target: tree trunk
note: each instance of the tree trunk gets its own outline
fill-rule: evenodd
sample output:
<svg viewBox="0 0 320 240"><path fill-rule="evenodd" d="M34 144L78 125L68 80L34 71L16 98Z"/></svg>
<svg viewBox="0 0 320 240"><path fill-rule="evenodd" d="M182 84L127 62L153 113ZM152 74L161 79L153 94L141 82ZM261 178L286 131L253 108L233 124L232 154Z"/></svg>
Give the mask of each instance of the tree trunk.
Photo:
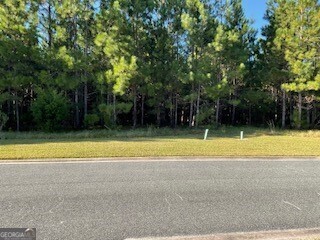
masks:
<svg viewBox="0 0 320 240"><path fill-rule="evenodd" d="M157 107L157 112L156 110L157 114L157 126L160 127L161 125L161 113L160 104L158 104Z"/></svg>
<svg viewBox="0 0 320 240"><path fill-rule="evenodd" d="M133 117L132 115L133 119L133 128L136 128L137 124L137 93L136 86L134 86L133 89Z"/></svg>
<svg viewBox="0 0 320 240"><path fill-rule="evenodd" d="M311 121L310 114L310 109L308 106L307 111L307 124L309 129L310 127L311 123L310 125Z"/></svg>
<svg viewBox="0 0 320 240"><path fill-rule="evenodd" d="M101 85L100 88L101 86L100 91L100 104L103 104L104 102L104 95L103 97L104 93L103 88Z"/></svg>
<svg viewBox="0 0 320 240"><path fill-rule="evenodd" d="M107 105L111 105L111 99L110 101L112 93L109 91L108 90L107 97Z"/></svg>
<svg viewBox="0 0 320 240"><path fill-rule="evenodd" d="M281 90L283 91L282 98L282 128L285 128L286 116L286 94L285 90Z"/></svg>
<svg viewBox="0 0 320 240"><path fill-rule="evenodd" d="M181 125L184 125L185 123L185 110L183 109L181 110L181 114L180 121Z"/></svg>
<svg viewBox="0 0 320 240"><path fill-rule="evenodd" d="M189 121L189 127L192 127L193 125L193 104L194 106L193 100L193 96L192 96L190 102L190 106ZM193 95L194 90L194 86L192 83L192 93Z"/></svg>
<svg viewBox="0 0 320 240"><path fill-rule="evenodd" d="M178 118L178 96L179 95L175 94L175 117L174 128L178 127L177 126Z"/></svg>
<svg viewBox="0 0 320 240"><path fill-rule="evenodd" d="M219 119L220 115L219 117L220 111L220 99L219 97L216 101L216 109L215 120L217 127L219 124Z"/></svg>
<svg viewBox="0 0 320 240"><path fill-rule="evenodd" d="M298 126L297 124L298 129L301 129L302 117L302 96L301 92L299 92L298 99Z"/></svg>
<svg viewBox="0 0 320 240"><path fill-rule="evenodd" d="M15 100L15 107L16 123L16 131L18 131L19 133L20 129L20 118L19 109L18 96L17 91L14 92Z"/></svg>
<svg viewBox="0 0 320 240"><path fill-rule="evenodd" d="M143 108L145 108L144 104L145 106L145 96L146 95L142 94L141 103L141 126L144 126L144 117L145 111L144 113L145 109Z"/></svg>
<svg viewBox="0 0 320 240"><path fill-rule="evenodd" d="M52 26L52 8L51 3L52 5L51 1L48 1L48 45L51 50L52 45L52 41L53 43L52 38L53 33Z"/></svg>
<svg viewBox="0 0 320 240"><path fill-rule="evenodd" d="M78 128L80 124L79 106L79 93L77 88L75 91L75 127Z"/></svg>
<svg viewBox="0 0 320 240"><path fill-rule="evenodd" d="M248 125L251 125L252 123L252 106L250 106L249 109L249 114Z"/></svg>
<svg viewBox="0 0 320 240"><path fill-rule="evenodd" d="M115 126L117 122L116 104L116 96L117 95L113 94L113 122Z"/></svg>
<svg viewBox="0 0 320 240"><path fill-rule="evenodd" d="M236 106L234 103L232 106L232 125L235 125L235 118L236 110Z"/></svg>
<svg viewBox="0 0 320 240"><path fill-rule="evenodd" d="M317 109L314 105L313 108L312 114L312 118L311 123L313 128L315 125L316 123L317 125L316 121L317 117Z"/></svg>
<svg viewBox="0 0 320 240"><path fill-rule="evenodd" d="M193 119L192 121L193 117L193 100L190 101L190 106L189 121L189 127L193 127L192 126Z"/></svg>
<svg viewBox="0 0 320 240"><path fill-rule="evenodd" d="M279 104L278 103L278 91L275 87L274 89L274 93L275 103L275 111L274 118L275 122L278 122Z"/></svg>
<svg viewBox="0 0 320 240"><path fill-rule="evenodd" d="M11 118L11 114L12 116L11 111L11 100L7 100L7 113L9 114L7 114L9 118L10 120Z"/></svg>
<svg viewBox="0 0 320 240"><path fill-rule="evenodd" d="M8 113L9 121L10 121L12 114L12 112L11 107L12 109L11 103L12 105L12 101L10 98L8 101L7 99L7 103ZM8 92L11 97L11 87L8 87Z"/></svg>
<svg viewBox="0 0 320 240"><path fill-rule="evenodd" d="M200 107L200 100L201 88L199 83L198 88L197 98L196 109L196 127L198 127L199 123Z"/></svg>
<svg viewBox="0 0 320 240"><path fill-rule="evenodd" d="M293 100L294 102L292 93L290 93L290 127L294 126L293 125L293 124L294 117L293 119L294 115L293 117L294 113L294 107Z"/></svg>
<svg viewBox="0 0 320 240"><path fill-rule="evenodd" d="M85 81L84 88L84 115L85 117L88 113L88 86L87 81Z"/></svg>
<svg viewBox="0 0 320 240"><path fill-rule="evenodd" d="M234 90L233 97L234 103L232 105L232 115L231 119L232 125L235 125L235 119L236 111L236 107L235 102L237 98L237 91L236 87L237 79L233 79Z"/></svg>
<svg viewBox="0 0 320 240"><path fill-rule="evenodd" d="M170 104L170 111L169 115L170 119L170 127L173 128L174 122L174 111L173 107L174 105L173 100L174 102L173 95L171 92L170 94L169 100Z"/></svg>

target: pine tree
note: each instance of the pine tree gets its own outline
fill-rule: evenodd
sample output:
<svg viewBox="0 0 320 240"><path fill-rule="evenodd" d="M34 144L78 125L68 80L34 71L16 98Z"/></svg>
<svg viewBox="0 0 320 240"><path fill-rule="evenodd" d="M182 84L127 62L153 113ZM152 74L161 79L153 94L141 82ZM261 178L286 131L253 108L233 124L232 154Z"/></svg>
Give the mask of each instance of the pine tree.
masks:
<svg viewBox="0 0 320 240"><path fill-rule="evenodd" d="M196 0L186 0L186 12L181 16L182 26L185 30L187 35L188 51L188 83L191 84L191 91L187 98L189 98L190 102L189 119L189 126L198 126L199 122L200 108L200 103L201 99L202 89L203 82L207 80L207 72L205 68L204 62L205 48L209 42L207 41L209 40L206 36L208 26L210 21L210 17L208 7L208 2L204 1ZM195 104L196 109L194 115L194 102Z"/></svg>
<svg viewBox="0 0 320 240"><path fill-rule="evenodd" d="M284 49L285 53L285 58L288 63L292 81L282 85L285 90L299 93L298 94L298 115L297 128L301 128L302 124L302 97L311 93L320 89L320 82L319 65L317 59L319 56L319 42L320 26L319 22L320 14L320 6L318 0L294 0L286 1L280 0L277 1L278 7L276 11L276 19L277 27L276 38L275 40L278 47Z"/></svg>
<svg viewBox="0 0 320 240"><path fill-rule="evenodd" d="M101 29L95 40L95 43L98 48L102 48L107 61L110 63L109 68L105 70L106 81L112 85L113 98L114 118L116 118L116 114L115 111L116 107L115 103L116 95L122 96L128 91L129 87L132 87L134 93L136 91L136 87L132 80L136 77L137 69L137 57L133 55L134 47L134 39L129 35L130 27L127 18L121 10L121 6L119 1L115 1L109 5L107 9L102 9L100 21L97 28ZM136 113L134 110L133 117L133 126L136 127ZM136 94L133 93L134 104L136 109Z"/></svg>
<svg viewBox="0 0 320 240"><path fill-rule="evenodd" d="M232 0L226 5L226 10L224 28L227 33L228 37L227 44L229 40L232 44L227 47L226 58L226 67L225 75L229 82L231 87L231 91L229 103L230 103L232 107L231 114L231 123L234 124L236 123L236 107L240 102L238 94L240 89L244 84L244 77L246 73L247 65L251 55L250 48L250 44L253 42L252 39L255 39L255 31L251 28L249 20L245 17L244 12L242 8L242 0Z"/></svg>
<svg viewBox="0 0 320 240"><path fill-rule="evenodd" d="M261 46L262 54L259 54L259 57L256 62L260 66L260 70L255 74L260 78L259 80L262 88L270 88L271 94L274 99L278 99L278 92L281 92L282 103L281 110L281 125L283 129L286 124L286 102L288 97L286 91L283 89L281 87L283 83L288 82L288 66L287 62L284 57L284 48L277 48L275 42L277 26L276 21L276 17L275 13L276 11L277 5L274 0L270 0L267 5L268 7L265 15L265 19L269 23L262 30L262 35L266 38L260 41ZM273 115L275 116L279 115L277 109L279 104L276 103L276 109Z"/></svg>
<svg viewBox="0 0 320 240"><path fill-rule="evenodd" d="M22 108L21 103L33 93L31 86L34 81L38 56L37 41L37 25L38 21L37 16L37 11L38 5L36 1L32 0L5 0L0 2L0 63L1 81L5 86L5 90L7 93L7 110L10 122L14 122L15 118L16 126L15 128L18 132L21 128L20 119Z"/></svg>
<svg viewBox="0 0 320 240"><path fill-rule="evenodd" d="M85 116L88 112L88 85L92 71L92 59L88 56L91 54L93 46L93 33L92 26L94 26L94 0L75 0L73 1L67 1L55 2L56 18L56 26L55 45L57 49L56 58L64 63L63 71L60 72L56 80L59 87L66 91L73 91L74 113L74 127L79 128L83 122ZM81 96L83 96L83 100L81 100Z"/></svg>

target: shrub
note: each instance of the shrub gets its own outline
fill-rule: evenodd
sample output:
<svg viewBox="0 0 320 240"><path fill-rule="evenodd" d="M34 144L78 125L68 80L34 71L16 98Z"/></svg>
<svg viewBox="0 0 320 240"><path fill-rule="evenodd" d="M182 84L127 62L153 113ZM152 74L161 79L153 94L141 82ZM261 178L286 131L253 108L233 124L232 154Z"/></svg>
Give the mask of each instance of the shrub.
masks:
<svg viewBox="0 0 320 240"><path fill-rule="evenodd" d="M114 124L111 119L112 117L112 112L113 110L111 105L104 104L100 104L98 107L100 113L102 117L104 124L104 125L109 127L113 125Z"/></svg>
<svg viewBox="0 0 320 240"><path fill-rule="evenodd" d="M96 114L87 114L84 119L84 123L87 128L93 128L99 121L99 116Z"/></svg>
<svg viewBox="0 0 320 240"><path fill-rule="evenodd" d="M37 98L32 104L31 108L33 116L38 128L45 131L52 131L61 130L64 122L68 119L70 106L68 101L65 96L55 90L47 90L37 89Z"/></svg>

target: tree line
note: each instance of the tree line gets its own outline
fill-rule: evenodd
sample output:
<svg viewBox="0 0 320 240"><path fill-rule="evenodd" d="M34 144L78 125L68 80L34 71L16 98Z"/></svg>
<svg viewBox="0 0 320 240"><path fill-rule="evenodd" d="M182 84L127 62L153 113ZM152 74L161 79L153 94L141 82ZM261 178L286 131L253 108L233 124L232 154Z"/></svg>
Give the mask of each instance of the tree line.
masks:
<svg viewBox="0 0 320 240"><path fill-rule="evenodd" d="M0 129L20 131L35 130L52 131L91 128L115 128L122 126L142 127L151 125L175 127L179 126L194 127L205 125L237 124L258 125L274 124L285 128L317 128L320 122L319 100L320 78L320 5L318 0L269 0L265 17L267 25L261 28L261 37L252 26L252 21L245 16L241 0L0 0Z"/></svg>

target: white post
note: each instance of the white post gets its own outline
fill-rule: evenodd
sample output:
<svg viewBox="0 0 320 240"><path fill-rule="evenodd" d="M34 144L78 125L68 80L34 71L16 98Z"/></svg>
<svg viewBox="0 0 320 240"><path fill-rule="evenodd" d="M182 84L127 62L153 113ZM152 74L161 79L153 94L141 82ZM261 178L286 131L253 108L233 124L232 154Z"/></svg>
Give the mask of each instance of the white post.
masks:
<svg viewBox="0 0 320 240"><path fill-rule="evenodd" d="M204 136L204 140L207 140L207 137L209 129L206 129L205 132Z"/></svg>
<svg viewBox="0 0 320 240"><path fill-rule="evenodd" d="M240 134L240 140L243 140L243 131L241 131Z"/></svg>

